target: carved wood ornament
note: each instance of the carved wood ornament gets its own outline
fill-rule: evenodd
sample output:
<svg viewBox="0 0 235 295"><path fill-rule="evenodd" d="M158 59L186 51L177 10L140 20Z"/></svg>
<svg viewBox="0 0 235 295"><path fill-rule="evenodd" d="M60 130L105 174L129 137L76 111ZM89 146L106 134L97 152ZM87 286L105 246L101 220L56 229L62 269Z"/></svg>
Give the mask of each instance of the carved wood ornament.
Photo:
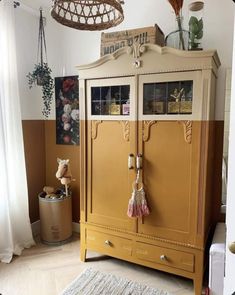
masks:
<svg viewBox="0 0 235 295"><path fill-rule="evenodd" d="M179 121L179 123L181 123L183 125L184 129L184 135L185 141L189 144L191 144L192 140L192 121Z"/></svg>
<svg viewBox="0 0 235 295"><path fill-rule="evenodd" d="M143 121L142 130L143 141L145 142L149 140L150 132L150 127L158 122L156 121Z"/></svg>
<svg viewBox="0 0 235 295"><path fill-rule="evenodd" d="M120 125L121 124L123 131L124 140L129 141L130 139L130 122L128 121L119 121Z"/></svg>
<svg viewBox="0 0 235 295"><path fill-rule="evenodd" d="M140 58L141 54L145 52L147 47L143 46L143 44L139 44L138 42L134 42L134 43L130 48L129 46L128 53L133 55L133 60L134 58L133 65L134 67L139 68L141 67L141 63Z"/></svg>
<svg viewBox="0 0 235 295"><path fill-rule="evenodd" d="M98 125L102 123L102 122L101 120L97 120L95 121L91 121L91 137L93 140L97 138L98 129Z"/></svg>

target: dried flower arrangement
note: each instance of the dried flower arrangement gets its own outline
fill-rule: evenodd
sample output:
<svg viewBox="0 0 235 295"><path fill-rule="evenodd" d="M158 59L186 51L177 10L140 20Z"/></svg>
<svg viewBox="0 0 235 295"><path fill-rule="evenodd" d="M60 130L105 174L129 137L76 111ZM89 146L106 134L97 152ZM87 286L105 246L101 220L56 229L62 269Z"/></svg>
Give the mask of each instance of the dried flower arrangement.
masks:
<svg viewBox="0 0 235 295"><path fill-rule="evenodd" d="M185 44L183 36L183 32L181 18L181 13L183 5L184 0L168 0L168 1L172 7L175 13L178 26L179 31L180 39L182 45L182 49L185 50Z"/></svg>
<svg viewBox="0 0 235 295"><path fill-rule="evenodd" d="M183 6L183 0L168 0L172 7L174 11L176 16L179 16L182 8Z"/></svg>

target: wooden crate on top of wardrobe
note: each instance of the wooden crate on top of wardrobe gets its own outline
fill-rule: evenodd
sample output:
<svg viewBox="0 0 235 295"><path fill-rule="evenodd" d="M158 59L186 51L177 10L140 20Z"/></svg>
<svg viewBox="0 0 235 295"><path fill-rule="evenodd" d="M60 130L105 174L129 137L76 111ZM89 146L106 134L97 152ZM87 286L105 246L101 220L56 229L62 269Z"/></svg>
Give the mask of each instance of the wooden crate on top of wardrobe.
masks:
<svg viewBox="0 0 235 295"><path fill-rule="evenodd" d="M136 42L140 44L149 43L156 44L160 46L164 46L164 34L157 24L153 26L147 27L134 29L130 30L126 30L114 32L104 33L101 34L101 57L107 54L110 54L123 47L127 46L131 46Z"/></svg>

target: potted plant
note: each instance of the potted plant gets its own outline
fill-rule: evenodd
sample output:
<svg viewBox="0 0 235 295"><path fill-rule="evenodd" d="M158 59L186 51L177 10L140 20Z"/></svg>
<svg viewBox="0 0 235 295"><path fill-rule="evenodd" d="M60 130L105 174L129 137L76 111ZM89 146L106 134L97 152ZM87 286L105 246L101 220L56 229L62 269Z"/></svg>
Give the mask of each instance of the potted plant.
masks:
<svg viewBox="0 0 235 295"><path fill-rule="evenodd" d="M189 12L190 16L189 21L189 50L202 50L202 46L201 42L203 37L203 14L204 2L200 1L194 1L196 2L192 2L189 6Z"/></svg>
<svg viewBox="0 0 235 295"><path fill-rule="evenodd" d="M39 64L35 64L34 69L32 72L27 74L29 88L31 89L34 85L38 85L42 87L42 97L44 106L42 111L43 115L47 118L49 116L51 109L51 105L54 87L54 83L53 79L51 75L52 70L50 68L47 63L37 63Z"/></svg>

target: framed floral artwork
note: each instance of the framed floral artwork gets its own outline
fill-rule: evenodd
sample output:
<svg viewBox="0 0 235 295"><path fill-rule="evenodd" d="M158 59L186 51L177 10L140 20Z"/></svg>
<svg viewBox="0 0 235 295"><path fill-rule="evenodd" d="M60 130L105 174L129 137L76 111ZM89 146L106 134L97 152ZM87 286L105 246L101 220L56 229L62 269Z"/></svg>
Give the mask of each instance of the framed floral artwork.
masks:
<svg viewBox="0 0 235 295"><path fill-rule="evenodd" d="M55 89L56 111L56 144L73 145L79 145L79 99L78 80L78 76L68 76L64 77L55 77Z"/></svg>

